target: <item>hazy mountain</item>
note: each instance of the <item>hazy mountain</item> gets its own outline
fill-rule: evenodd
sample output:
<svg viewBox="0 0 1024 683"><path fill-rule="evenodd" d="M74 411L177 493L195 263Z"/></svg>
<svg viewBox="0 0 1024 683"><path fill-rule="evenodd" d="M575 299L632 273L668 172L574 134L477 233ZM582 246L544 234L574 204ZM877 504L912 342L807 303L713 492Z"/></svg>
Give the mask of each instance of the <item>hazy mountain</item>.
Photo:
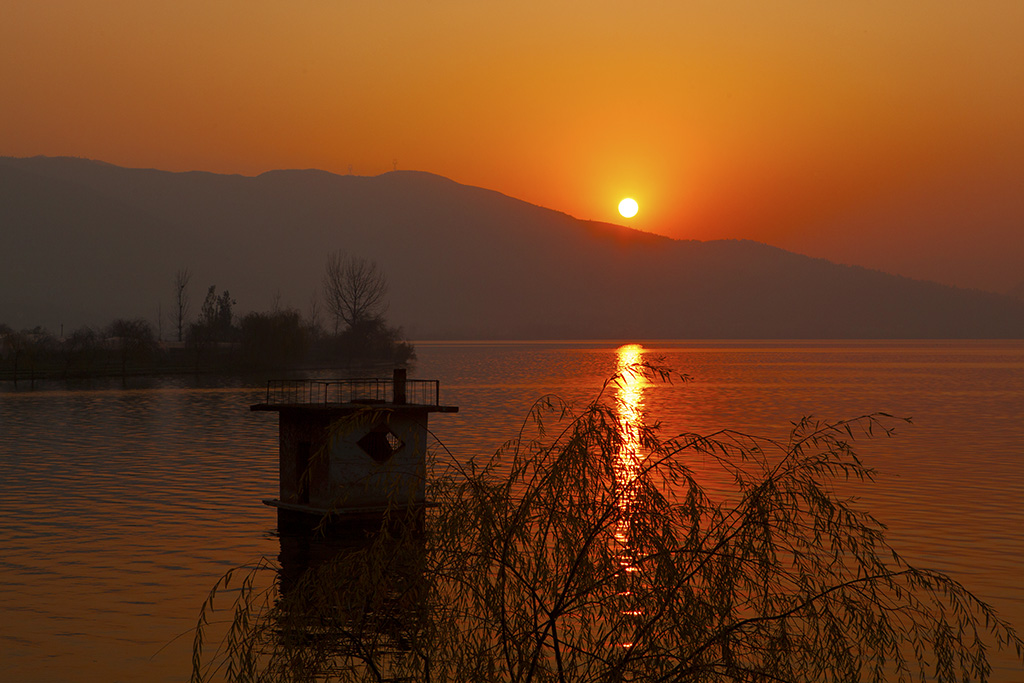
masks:
<svg viewBox="0 0 1024 683"><path fill-rule="evenodd" d="M1005 296L918 281L815 259L749 241L679 241L611 225L582 221L493 192L420 172L394 172L375 177L339 176L316 170L271 172L255 177L129 169L87 160L40 157L28 159L0 158L0 321L17 328L41 324L55 332L84 324L102 324L117 316L144 316L154 321L162 304L165 336L170 334L174 271L185 266L192 270L192 312L197 312L209 284L232 292L239 312L270 309L277 303L307 312L328 252L341 248L379 261L391 283L389 319L415 338L747 338L1024 337L1024 302Z"/></svg>

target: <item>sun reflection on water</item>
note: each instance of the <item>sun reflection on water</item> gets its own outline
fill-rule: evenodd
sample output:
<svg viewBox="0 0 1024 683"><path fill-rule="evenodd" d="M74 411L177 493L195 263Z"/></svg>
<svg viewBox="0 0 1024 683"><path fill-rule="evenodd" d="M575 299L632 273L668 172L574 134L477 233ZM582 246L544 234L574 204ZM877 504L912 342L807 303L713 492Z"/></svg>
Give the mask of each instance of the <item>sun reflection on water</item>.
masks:
<svg viewBox="0 0 1024 683"><path fill-rule="evenodd" d="M616 468L618 505L622 514L617 524L615 538L624 547L619 561L626 572L639 571L629 557L629 547L630 528L628 519L630 506L635 502L636 494L634 484L642 461L640 435L642 422L643 392L648 382L642 373L638 372L637 365L643 361L643 347L638 344L628 344L617 348L617 367L618 383L615 397L621 442L617 455Z"/></svg>

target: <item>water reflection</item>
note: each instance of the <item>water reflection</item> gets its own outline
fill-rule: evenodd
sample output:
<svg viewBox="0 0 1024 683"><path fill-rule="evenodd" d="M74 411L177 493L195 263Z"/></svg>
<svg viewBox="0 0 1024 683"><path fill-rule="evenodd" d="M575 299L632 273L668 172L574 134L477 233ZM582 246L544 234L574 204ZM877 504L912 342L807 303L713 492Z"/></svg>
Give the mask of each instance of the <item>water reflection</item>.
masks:
<svg viewBox="0 0 1024 683"><path fill-rule="evenodd" d="M616 459L617 498L621 513L615 533L615 538L623 547L620 558L624 571L633 572L638 569L629 557L630 524L629 519L630 509L636 499L635 482L642 461L640 432L642 424L643 392L648 383L646 378L638 369L638 364L642 362L644 349L640 344L628 344L617 348L617 369L618 381L615 397L621 442Z"/></svg>
<svg viewBox="0 0 1024 683"><path fill-rule="evenodd" d="M274 526L273 511L258 502L277 490L277 426L247 408L262 397L263 381L235 385L219 378L166 378L156 389L121 389L120 380L86 386L50 383L32 393L0 382L0 534L4 551L0 614L0 678L7 680L181 680L188 677L192 641L176 636L194 626L198 604L225 570L251 558L281 553L278 539L263 532ZM636 350L636 357L664 356L667 365L697 378L683 386L623 387L624 404L656 414L671 434L684 428L705 434L723 426L785 438L790 420L810 413L841 418L879 409L916 419L897 439L863 443L864 455L882 471L881 480L864 492L866 506L890 524L890 539L914 561L953 573L1018 625L1024 624L1024 457L1024 344L1020 342L699 342L663 342ZM518 429L535 397L554 391L572 402L588 401L616 364L617 349L603 341L553 344L417 344L419 375L440 378L447 402L467 407L462 418L437 424L438 438L462 456L491 452ZM1019 666L999 659L1006 670L992 680L1020 682Z"/></svg>
<svg viewBox="0 0 1024 683"><path fill-rule="evenodd" d="M355 671L369 679L398 680L395 673L419 669L427 664L415 646L423 628L425 597L428 587L422 514L407 517L343 520L325 526L290 524L280 526L279 591L271 615L273 641L266 644L266 653L272 653L266 669L273 675L279 673L305 680L328 679L342 670Z"/></svg>

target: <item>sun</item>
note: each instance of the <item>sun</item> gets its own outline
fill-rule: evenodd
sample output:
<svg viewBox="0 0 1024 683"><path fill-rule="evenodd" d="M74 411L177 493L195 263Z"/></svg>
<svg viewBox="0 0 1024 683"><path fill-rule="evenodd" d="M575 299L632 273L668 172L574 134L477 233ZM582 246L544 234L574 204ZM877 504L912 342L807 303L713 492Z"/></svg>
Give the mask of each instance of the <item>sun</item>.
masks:
<svg viewBox="0 0 1024 683"><path fill-rule="evenodd" d="M639 208L637 202L631 198L623 198L618 206L619 213L626 218L633 218L637 213Z"/></svg>

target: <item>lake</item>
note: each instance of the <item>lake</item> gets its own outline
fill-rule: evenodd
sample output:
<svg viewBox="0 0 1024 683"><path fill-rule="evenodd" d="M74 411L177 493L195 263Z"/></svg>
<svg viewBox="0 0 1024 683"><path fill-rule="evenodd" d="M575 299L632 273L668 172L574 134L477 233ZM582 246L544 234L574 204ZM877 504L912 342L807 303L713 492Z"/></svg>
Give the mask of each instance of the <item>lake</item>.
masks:
<svg viewBox="0 0 1024 683"><path fill-rule="evenodd" d="M101 381L85 385L0 385L0 681L182 681L189 676L192 626L209 588L228 568L280 553L275 512L259 502L277 494L277 420L274 414L249 412L249 406L263 399L266 376L249 380L166 378ZM948 572L1024 630L1024 342L955 341L855 342L641 342L643 359L660 361L693 380L645 386L640 406L648 419L661 421L664 432L710 432L724 427L782 438L799 417L842 418L880 411L914 418L895 438L861 441L860 454L881 472L877 482L857 490L865 506L890 527L890 542L912 562ZM576 403L591 399L618 364L618 342L420 343L410 377L441 380L441 403L460 406L459 413L432 415L430 429L460 460L491 453L518 430L533 400L551 392ZM995 682L1024 681L1024 669L997 654Z"/></svg>

